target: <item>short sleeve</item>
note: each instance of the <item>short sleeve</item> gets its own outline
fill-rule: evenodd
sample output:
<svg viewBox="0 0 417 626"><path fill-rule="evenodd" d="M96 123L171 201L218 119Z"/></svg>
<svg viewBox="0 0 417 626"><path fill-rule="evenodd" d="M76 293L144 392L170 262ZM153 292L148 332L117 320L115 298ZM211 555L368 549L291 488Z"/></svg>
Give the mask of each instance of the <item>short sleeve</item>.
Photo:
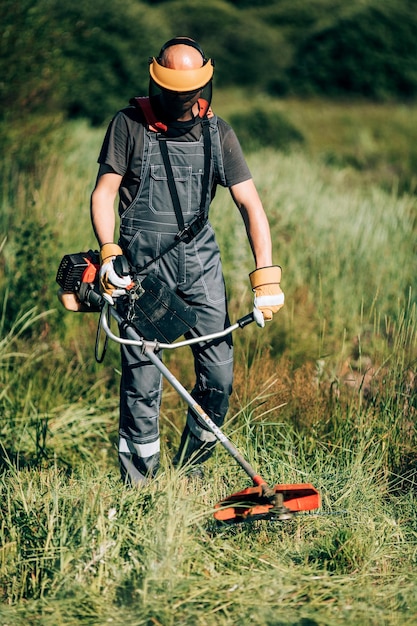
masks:
<svg viewBox="0 0 417 626"><path fill-rule="evenodd" d="M99 164L110 166L114 172L120 175L124 176L129 166L130 158L132 147L131 143L132 139L131 127L131 120L127 117L123 111L119 111L112 120L108 126L98 159Z"/></svg>
<svg viewBox="0 0 417 626"><path fill-rule="evenodd" d="M219 118L218 124L220 135L220 141L221 143L226 184L227 188L253 178L252 176L243 153L241 146L235 133L231 126L223 120Z"/></svg>

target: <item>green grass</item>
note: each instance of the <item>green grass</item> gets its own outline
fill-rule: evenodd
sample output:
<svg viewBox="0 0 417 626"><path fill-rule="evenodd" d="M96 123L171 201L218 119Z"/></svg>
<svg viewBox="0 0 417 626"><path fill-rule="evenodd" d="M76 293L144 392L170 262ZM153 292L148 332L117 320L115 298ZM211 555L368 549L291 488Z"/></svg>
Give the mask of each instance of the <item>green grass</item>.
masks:
<svg viewBox="0 0 417 626"><path fill-rule="evenodd" d="M231 90L215 94L214 109L226 119L230 119L236 111L250 113L259 109L268 112L280 114L284 120L304 138L302 148L305 154L313 158L339 170L339 178L343 178L349 187L376 184L386 189L408 193L416 193L417 135L417 109L414 102L383 104L365 101L359 102L350 100L344 101L316 99L303 100L291 99L271 99L260 93ZM280 139L277 135L276 146L280 146Z"/></svg>
<svg viewBox="0 0 417 626"><path fill-rule="evenodd" d="M322 491L325 515L298 517L284 525L259 522L241 527L217 529L211 519L212 504L227 493L240 488L245 481L232 467L221 449L211 463L206 483L191 484L170 469L167 459L156 483L139 491L122 489L116 476L97 458L93 467L81 463L69 477L56 465L48 469L16 470L12 467L4 472L0 486L4 511L1 541L2 593L14 607L3 606L5 624L12 616L14 624L104 624L111 618L114 624L213 624L253 623L257 624L352 623L383 624L412 623L411 615L417 610L413 569L415 562L415 498L410 494L389 498L387 482L380 472L379 454L365 441L355 450L347 448L347 440L329 452L319 443L314 463L309 462L311 442L304 442L288 427L281 426L268 468L272 479L312 480ZM242 448L248 456L255 455L253 438L237 437Z"/></svg>
<svg viewBox="0 0 417 626"><path fill-rule="evenodd" d="M95 246L89 220L88 201L97 171L95 162L103 131L75 123L63 128L61 158L53 157L39 180L22 173L2 181L0 360L0 624L52 626L122 624L142 626L255 624L261 626L414 625L417 612L416 411L415 365L417 349L415 231L416 198L398 178L394 186L390 162L395 154L415 149L393 133L389 151L388 122L414 141L416 108L270 101L266 104L283 112L307 139L303 147L283 152L268 149L249 154L249 162L271 221L275 260L282 265L286 306L263 331L253 325L236 332L235 388L224 429L244 455L270 483L312 482L320 492L323 506L317 513L301 515L284 524L259 522L230 528L217 527L212 516L214 503L251 482L220 446L208 464L205 482L190 482L170 465L185 417L185 406L166 383L161 414L162 466L156 481L137 492L120 484L116 458L119 369L118 348L111 344L103 365L93 362L97 316L66 313L57 303L54 276L62 255ZM252 306L247 275L253 267L242 223L226 192L220 189L211 212L223 257L232 318L245 314ZM168 366L188 389L193 385L191 356L186 349L165 355ZM236 107L232 97L220 94L218 108L225 117ZM348 162L357 142L362 142L364 167ZM380 129L376 160L371 158L376 145L359 139Z"/></svg>

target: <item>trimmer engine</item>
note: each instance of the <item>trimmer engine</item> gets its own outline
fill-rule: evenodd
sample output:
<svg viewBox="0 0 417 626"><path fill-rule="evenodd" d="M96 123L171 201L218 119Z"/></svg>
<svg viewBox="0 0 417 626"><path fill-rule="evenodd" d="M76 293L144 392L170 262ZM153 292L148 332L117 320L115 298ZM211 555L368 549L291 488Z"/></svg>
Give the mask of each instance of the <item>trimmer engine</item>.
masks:
<svg viewBox="0 0 417 626"><path fill-rule="evenodd" d="M175 291L171 289L152 272L139 279L137 276L126 290L124 301L125 314L143 338L150 341L170 343L197 325L198 316L195 308L181 299ZM103 304L103 296L100 291L99 282L100 261L98 252L90 251L64 255L62 259L57 272L56 280L61 288L58 294L59 299L67 310L79 312L98 312L102 310ZM126 276L131 272L126 259L122 254L114 259L114 270L120 276Z"/></svg>
<svg viewBox="0 0 417 626"><path fill-rule="evenodd" d="M69 310L85 312L96 312L101 309L102 297L99 290L98 281L98 276L100 264L99 259L99 253L95 251L90 250L87 252L83 252L65 255L62 259L59 266L56 277L56 281L61 288L58 296L64 307Z"/></svg>

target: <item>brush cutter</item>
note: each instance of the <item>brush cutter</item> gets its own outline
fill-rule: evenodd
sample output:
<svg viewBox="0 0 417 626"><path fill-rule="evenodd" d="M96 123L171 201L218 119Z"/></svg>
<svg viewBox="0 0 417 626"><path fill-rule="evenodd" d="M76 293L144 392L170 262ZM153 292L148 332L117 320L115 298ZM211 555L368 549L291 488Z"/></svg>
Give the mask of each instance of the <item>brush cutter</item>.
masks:
<svg viewBox="0 0 417 626"><path fill-rule="evenodd" d="M97 284L98 263L95 253L90 252L64 256L57 274L57 281L61 288L59 296L65 307L71 310L87 310L100 311L98 334L103 331L106 337L120 344L138 346L189 406L196 419L204 424L252 480L253 485L231 495L217 503L214 508L214 518L221 523L232 524L262 519L281 521L289 520L295 513L317 509L320 505L320 495L312 484L279 484L272 487L259 475L238 450L158 357L157 352L163 349L175 349L224 337L239 328L243 328L254 321L252 312L241 318L224 330L203 336L198 336L178 341L174 341L196 323L196 313L175 294L151 275L137 282L129 297L134 303L135 314L133 322L123 318L111 301L100 294ZM111 317L123 328L125 337L114 334L110 326ZM80 305L78 309L65 303L65 295L75 295ZM96 359L103 360L97 354L98 341L96 341Z"/></svg>

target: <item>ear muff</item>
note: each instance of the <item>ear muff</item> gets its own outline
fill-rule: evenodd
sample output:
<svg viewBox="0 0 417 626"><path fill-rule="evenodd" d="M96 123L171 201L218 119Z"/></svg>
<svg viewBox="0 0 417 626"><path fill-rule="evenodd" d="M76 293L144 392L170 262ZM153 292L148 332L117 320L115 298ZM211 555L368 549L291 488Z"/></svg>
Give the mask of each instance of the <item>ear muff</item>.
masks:
<svg viewBox="0 0 417 626"><path fill-rule="evenodd" d="M170 40L163 45L157 58L151 57L149 61L149 67L150 77L158 87L171 91L180 92L191 92L203 88L211 81L214 71L214 62L210 59L206 58L202 49L198 43L191 39L184 37L179 37ZM160 62L161 57L165 50L170 47L177 44L188 45L198 50L202 57L203 61L203 65L199 68L188 70L176 70L164 67Z"/></svg>

